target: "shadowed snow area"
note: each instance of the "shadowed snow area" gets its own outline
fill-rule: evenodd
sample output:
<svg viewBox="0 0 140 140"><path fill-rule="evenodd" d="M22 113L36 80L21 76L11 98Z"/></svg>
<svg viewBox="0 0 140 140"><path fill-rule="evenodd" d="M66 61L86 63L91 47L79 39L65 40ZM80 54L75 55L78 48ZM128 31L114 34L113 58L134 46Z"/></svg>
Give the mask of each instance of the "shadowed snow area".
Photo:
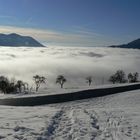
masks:
<svg viewBox="0 0 140 140"><path fill-rule="evenodd" d="M140 136L139 131L140 133L140 90L134 90L136 91L126 92L122 93L103 97L72 102L60 104L56 104L44 106L32 107L10 107L0 106L0 138L4 140L10 139L11 140L17 140L21 139L32 140L88 140L139 140Z"/></svg>
<svg viewBox="0 0 140 140"><path fill-rule="evenodd" d="M32 48L22 47L18 48L10 47L0 47L0 69L1 75L5 75L11 78L14 77L24 80L30 83L31 87L33 84L32 79L33 75L38 74L46 76L48 81L47 84L48 87L52 87L56 86L55 81L56 77L61 74L65 76L67 80L65 87L72 87L83 86L86 84L84 79L88 76L93 76L94 80L94 85L100 85L103 81L107 83L109 76L117 70L122 68L126 73L138 71L139 73L140 65L140 50L132 49L111 48L103 47L85 48L83 47L57 47L37 48Z"/></svg>

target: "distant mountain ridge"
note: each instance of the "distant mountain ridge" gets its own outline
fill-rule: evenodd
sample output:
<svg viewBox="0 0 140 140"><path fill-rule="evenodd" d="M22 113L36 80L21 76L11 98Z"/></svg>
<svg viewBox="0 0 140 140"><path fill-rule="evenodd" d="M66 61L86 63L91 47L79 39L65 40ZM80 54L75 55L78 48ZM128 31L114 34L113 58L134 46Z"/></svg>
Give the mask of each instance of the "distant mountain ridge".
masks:
<svg viewBox="0 0 140 140"><path fill-rule="evenodd" d="M121 48L127 48L140 49L140 38L135 40L131 42L130 42L127 44L119 45L115 45L109 47L111 47L116 48L114 47Z"/></svg>
<svg viewBox="0 0 140 140"><path fill-rule="evenodd" d="M0 33L0 46L9 46L18 47L22 46L35 47L44 47L44 45L43 45L33 38L29 36L24 36L14 33L8 34L4 34Z"/></svg>

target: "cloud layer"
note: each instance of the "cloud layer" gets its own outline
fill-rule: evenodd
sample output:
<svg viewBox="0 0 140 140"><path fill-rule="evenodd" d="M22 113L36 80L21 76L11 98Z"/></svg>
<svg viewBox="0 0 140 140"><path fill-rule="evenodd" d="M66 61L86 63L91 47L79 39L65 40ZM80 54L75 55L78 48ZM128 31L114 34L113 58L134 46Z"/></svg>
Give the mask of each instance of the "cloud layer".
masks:
<svg viewBox="0 0 140 140"><path fill-rule="evenodd" d="M5 75L11 78L14 77L18 79L22 79L32 84L32 75L38 74L46 76L48 80L48 86L56 86L55 81L57 75L62 74L68 79L66 87L70 86L74 87L78 85L82 85L82 86L86 85L85 80L86 76L93 76L94 80L94 84L102 84L103 82L107 82L109 76L117 70L122 68L126 73L131 72L136 72L134 71L140 72L140 50L129 49L109 48L104 48L98 47L94 48L70 47L60 47L56 47L40 48L28 48L24 47L20 48L2 47L0 49L0 74Z"/></svg>

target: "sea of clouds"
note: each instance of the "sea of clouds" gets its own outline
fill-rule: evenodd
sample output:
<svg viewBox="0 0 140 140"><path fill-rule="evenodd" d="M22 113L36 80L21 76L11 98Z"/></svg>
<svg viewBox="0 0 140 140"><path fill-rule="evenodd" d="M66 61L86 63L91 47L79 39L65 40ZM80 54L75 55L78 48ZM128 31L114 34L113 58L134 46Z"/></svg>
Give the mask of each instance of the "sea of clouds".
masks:
<svg viewBox="0 0 140 140"><path fill-rule="evenodd" d="M4 75L10 78L14 78L23 80L28 82L32 87L33 83L33 76L37 74L47 77L47 86L52 87L56 86L55 82L57 75L64 75L67 80L66 87L73 87L82 86L86 85L85 77L92 76L94 80L93 84L95 85L108 83L109 76L113 74L116 70L120 69L124 70L127 74L130 72L134 72L136 71L140 73L140 50L134 49L109 48L105 47L66 47L54 46L52 47L41 48L15 47L0 47L0 75Z"/></svg>

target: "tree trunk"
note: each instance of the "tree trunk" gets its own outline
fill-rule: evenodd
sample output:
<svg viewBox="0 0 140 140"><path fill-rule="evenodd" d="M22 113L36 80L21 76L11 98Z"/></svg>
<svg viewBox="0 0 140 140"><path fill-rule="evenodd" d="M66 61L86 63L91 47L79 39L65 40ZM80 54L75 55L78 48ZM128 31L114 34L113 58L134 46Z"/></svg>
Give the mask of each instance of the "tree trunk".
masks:
<svg viewBox="0 0 140 140"><path fill-rule="evenodd" d="M36 93L38 91L39 87L36 87Z"/></svg>
<svg viewBox="0 0 140 140"><path fill-rule="evenodd" d="M89 87L91 84L91 82L89 82Z"/></svg>
<svg viewBox="0 0 140 140"><path fill-rule="evenodd" d="M61 84L61 88L63 88L63 84Z"/></svg>

